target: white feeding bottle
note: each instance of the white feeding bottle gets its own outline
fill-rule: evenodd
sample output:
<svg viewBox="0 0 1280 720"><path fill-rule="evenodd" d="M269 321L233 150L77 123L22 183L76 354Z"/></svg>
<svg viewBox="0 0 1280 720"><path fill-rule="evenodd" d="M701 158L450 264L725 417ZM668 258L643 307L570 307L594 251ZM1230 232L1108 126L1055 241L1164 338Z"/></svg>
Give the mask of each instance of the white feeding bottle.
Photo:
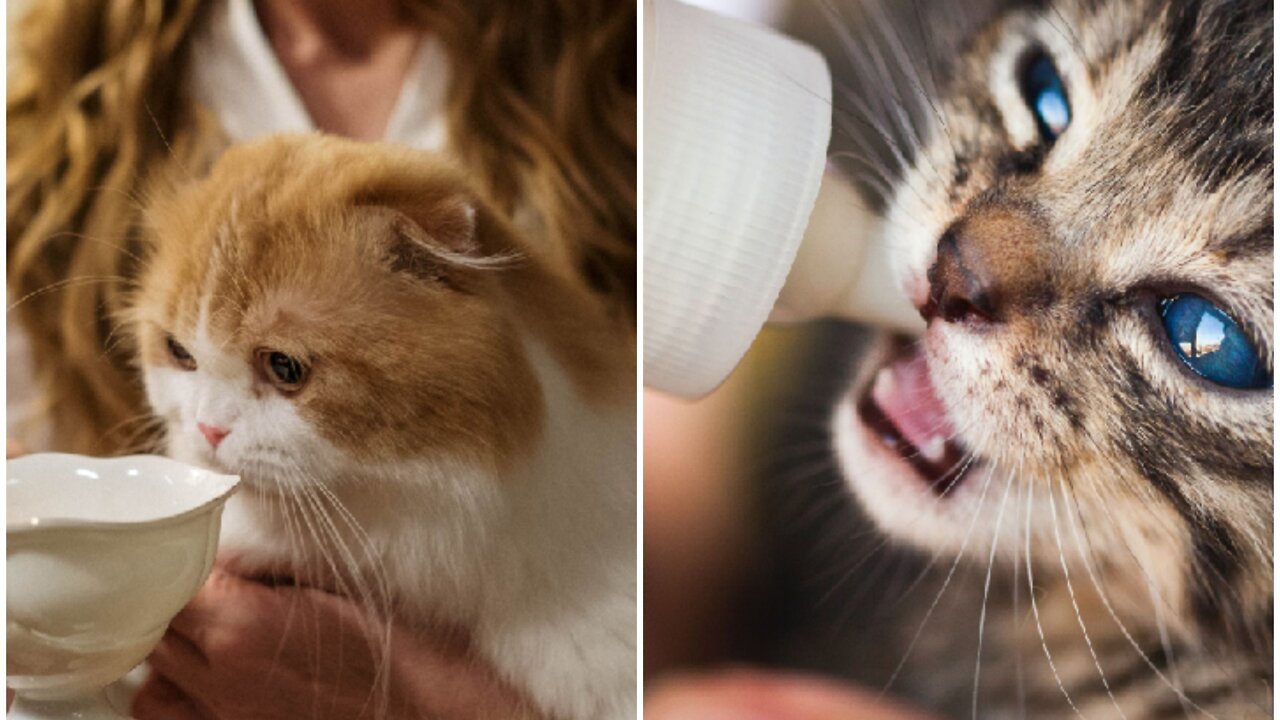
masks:
<svg viewBox="0 0 1280 720"><path fill-rule="evenodd" d="M646 0L644 35L644 367L647 386L689 398L704 396L728 377L768 318L792 320L834 316L915 332L924 324L893 280L879 219L866 208L854 189L834 171L825 171L832 113L831 80L826 64L816 50L769 30L670 0Z"/></svg>

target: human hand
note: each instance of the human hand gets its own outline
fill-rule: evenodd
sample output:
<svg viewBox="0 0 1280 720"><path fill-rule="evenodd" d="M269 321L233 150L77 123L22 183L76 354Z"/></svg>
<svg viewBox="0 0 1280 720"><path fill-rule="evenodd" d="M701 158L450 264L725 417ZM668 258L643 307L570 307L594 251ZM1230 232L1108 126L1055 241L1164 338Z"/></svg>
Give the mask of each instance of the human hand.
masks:
<svg viewBox="0 0 1280 720"><path fill-rule="evenodd" d="M149 660L154 672L136 696L132 711L137 720L293 720L299 717L339 720L374 718L379 664L371 648L379 645L385 626L373 620L362 608L345 597L306 587L264 585L216 568L205 585L177 617ZM429 643L393 623L391 632L388 688L385 692L388 718L535 718L525 701L489 668L474 659L459 636Z"/></svg>
<svg viewBox="0 0 1280 720"><path fill-rule="evenodd" d="M795 675L770 674L756 671L732 671L719 675L696 678L683 678L663 683L646 698L645 720L928 720L929 716L903 708L866 692L825 680Z"/></svg>

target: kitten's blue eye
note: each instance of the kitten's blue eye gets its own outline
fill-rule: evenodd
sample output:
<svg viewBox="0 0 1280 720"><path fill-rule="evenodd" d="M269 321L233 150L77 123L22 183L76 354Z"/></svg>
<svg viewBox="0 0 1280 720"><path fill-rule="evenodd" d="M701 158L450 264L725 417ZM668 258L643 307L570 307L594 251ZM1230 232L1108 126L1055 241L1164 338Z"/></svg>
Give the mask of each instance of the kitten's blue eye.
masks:
<svg viewBox="0 0 1280 720"><path fill-rule="evenodd" d="M1020 79L1020 86L1023 97L1035 118L1041 136L1045 142L1052 143L1066 130L1071 120L1071 112L1068 98L1061 79L1051 59L1042 52L1031 57L1023 67Z"/></svg>
<svg viewBox="0 0 1280 720"><path fill-rule="evenodd" d="M1160 309L1165 327L1176 354L1196 373L1217 384L1232 388L1247 389L1268 387L1272 385L1271 375L1256 348L1238 324L1227 314L1208 300L1196 294L1182 294L1162 301Z"/></svg>

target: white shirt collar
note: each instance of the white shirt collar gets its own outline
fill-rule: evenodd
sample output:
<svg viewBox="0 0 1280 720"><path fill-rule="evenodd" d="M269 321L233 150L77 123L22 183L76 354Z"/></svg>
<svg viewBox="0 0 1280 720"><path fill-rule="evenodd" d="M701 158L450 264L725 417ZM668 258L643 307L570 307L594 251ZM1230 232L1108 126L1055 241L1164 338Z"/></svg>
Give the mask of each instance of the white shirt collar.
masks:
<svg viewBox="0 0 1280 720"><path fill-rule="evenodd" d="M274 53L254 11L251 0L223 0L210 9L206 25L198 30L193 40L189 80L194 99L212 110L233 142L240 142L275 133L315 131L316 127ZM444 113L448 83L447 58L437 37L424 35L384 132L384 141L422 149L441 149L446 143Z"/></svg>

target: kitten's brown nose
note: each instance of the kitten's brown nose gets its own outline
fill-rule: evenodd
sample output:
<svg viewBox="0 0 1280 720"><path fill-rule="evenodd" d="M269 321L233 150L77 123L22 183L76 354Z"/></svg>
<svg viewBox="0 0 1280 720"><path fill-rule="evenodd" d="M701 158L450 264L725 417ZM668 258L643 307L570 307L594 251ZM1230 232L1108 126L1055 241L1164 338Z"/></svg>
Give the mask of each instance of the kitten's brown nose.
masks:
<svg viewBox="0 0 1280 720"><path fill-rule="evenodd" d="M229 434L230 430L225 428L216 427L197 422L197 429L202 433L213 449L216 449L225 437Z"/></svg>
<svg viewBox="0 0 1280 720"><path fill-rule="evenodd" d="M927 323L935 316L947 322L1005 322L1012 314L1053 297L1040 268L1042 264L1041 251L1046 234L1041 223L1024 211L1002 207L990 207L971 213L946 231L939 242L935 261L928 271L930 290L927 302L920 310Z"/></svg>

